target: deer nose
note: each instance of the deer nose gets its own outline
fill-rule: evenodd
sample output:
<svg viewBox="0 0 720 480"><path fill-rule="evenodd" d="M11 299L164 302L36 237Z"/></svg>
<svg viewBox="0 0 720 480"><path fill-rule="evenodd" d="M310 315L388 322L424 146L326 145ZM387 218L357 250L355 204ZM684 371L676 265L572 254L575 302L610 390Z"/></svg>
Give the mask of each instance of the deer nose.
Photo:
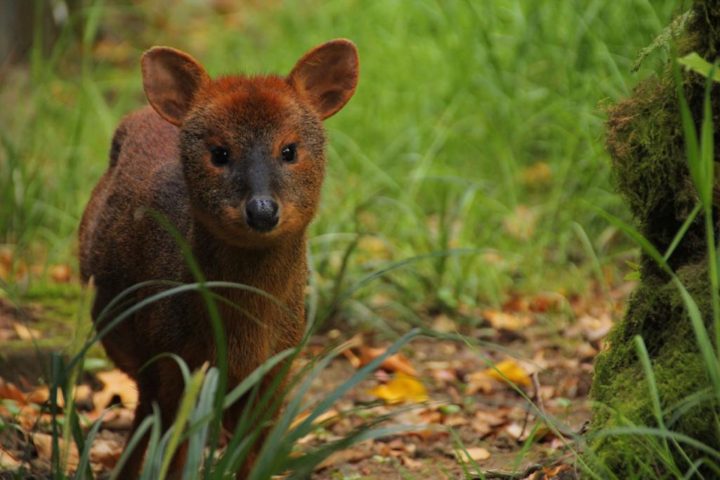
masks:
<svg viewBox="0 0 720 480"><path fill-rule="evenodd" d="M279 208L277 202L272 198L268 196L257 196L249 199L246 203L246 223L253 229L260 232L267 232L271 230L278 224L279 218Z"/></svg>

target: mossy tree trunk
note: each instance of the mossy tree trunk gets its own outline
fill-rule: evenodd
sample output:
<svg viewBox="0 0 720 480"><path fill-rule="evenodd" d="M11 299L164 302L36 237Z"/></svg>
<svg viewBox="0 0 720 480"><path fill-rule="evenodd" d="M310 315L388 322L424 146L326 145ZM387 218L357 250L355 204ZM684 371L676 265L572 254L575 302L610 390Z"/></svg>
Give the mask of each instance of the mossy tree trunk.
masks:
<svg viewBox="0 0 720 480"><path fill-rule="evenodd" d="M683 403L691 394L709 389L710 385L684 302L670 277L648 255L642 255L640 283L630 299L626 315L610 334L607 349L598 356L591 395L596 402L590 438L591 449L598 459L620 478L630 478L649 466L657 476L669 475L648 442L639 437L593 436L605 428L632 424L656 427L648 385L636 352L634 337L639 334L645 341L655 375L665 422L669 429L692 437L715 449L720 449L720 410L715 396L696 397L693 401ZM642 233L661 252L665 252L699 199L688 171L676 85L671 65L667 64L661 73L642 82L629 98L610 108L607 143L617 186L625 198ZM712 333L712 310L704 223L699 215L669 260L669 264L697 302L708 327ZM720 0L695 0L682 32L676 40L679 54L696 52L710 62L715 62L720 51ZM697 126L701 123L705 78L687 71L683 76L684 90ZM720 88L716 84L711 93L716 146L720 146ZM684 472L690 467L678 452L673 452ZM689 447L686 451L697 458L699 454ZM716 163L720 158L720 148L716 148ZM718 238L717 221L714 234Z"/></svg>

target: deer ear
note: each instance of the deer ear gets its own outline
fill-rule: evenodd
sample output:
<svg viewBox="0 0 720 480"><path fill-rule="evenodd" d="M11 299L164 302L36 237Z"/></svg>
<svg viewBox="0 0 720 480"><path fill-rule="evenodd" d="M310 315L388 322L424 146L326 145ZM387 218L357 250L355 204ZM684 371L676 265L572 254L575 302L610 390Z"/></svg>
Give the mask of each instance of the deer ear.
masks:
<svg viewBox="0 0 720 480"><path fill-rule="evenodd" d="M358 81L359 65L357 50L354 44L350 40L337 39L316 47L304 55L297 63L288 77L288 81L295 89L299 93L304 96L323 119L330 117L338 111L347 103L354 93Z"/></svg>
<svg viewBox="0 0 720 480"><path fill-rule="evenodd" d="M201 65L186 53L167 47L153 47L142 55L141 64L144 89L147 99L157 113L171 123L178 126L181 124L190 107L195 94L203 83L209 81L209 77Z"/></svg>

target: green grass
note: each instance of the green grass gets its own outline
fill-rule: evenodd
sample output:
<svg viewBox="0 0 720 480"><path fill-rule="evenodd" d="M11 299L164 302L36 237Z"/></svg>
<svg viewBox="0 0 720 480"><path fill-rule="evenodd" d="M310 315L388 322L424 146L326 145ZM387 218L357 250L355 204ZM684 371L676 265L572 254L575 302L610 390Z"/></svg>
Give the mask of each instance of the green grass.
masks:
<svg viewBox="0 0 720 480"><path fill-rule="evenodd" d="M168 44L188 51L205 64L212 75L235 72L287 72L302 53L315 44L337 36L355 40L361 54L361 81L356 95L346 109L328 122L330 139L328 176L322 209L312 229L312 252L322 308L328 308L340 269L348 286L388 262L463 247L471 251L419 261L357 294L338 308L347 317L373 319L367 300L394 311L394 316L410 321L413 314L394 307L393 302L430 308L451 308L498 303L506 290L583 290L595 262L572 226L576 221L586 231L601 262L612 261L612 235L586 202L624 216L624 208L611 190L607 157L603 147L603 105L629 92L634 80L631 68L639 50L650 43L670 18L675 2L536 1L359 2L342 0L331 2L290 1L267 7L245 7L236 15L224 16L190 2L171 9L93 1L73 19L81 32L79 40L65 31L49 59L34 54L29 70L12 73L1 85L0 100L10 107L0 111L0 241L16 247L16 256L34 263L74 263L77 223L94 184L106 167L110 135L121 116L144 104L138 62L141 52L153 44ZM525 170L541 162L548 166L549 177L523 179ZM525 237L511 234L504 225L511 222L534 225ZM643 68L652 67L659 54L644 61Z"/></svg>
<svg viewBox="0 0 720 480"><path fill-rule="evenodd" d="M176 8L94 1L73 19L79 39L67 28L48 59L34 53L29 68L12 71L0 85L0 124L0 242L12 247L15 260L31 264L74 263L77 223L93 186L105 169L112 130L123 115L144 104L138 62L141 52L153 44L167 44L191 52L213 75L236 72L288 72L298 57L310 47L334 37L350 37L361 51L361 78L358 92L348 106L327 124L330 138L328 171L323 206L311 232L311 258L314 271L309 306L312 318L328 318L390 333L406 329L407 323L423 325L425 312L498 304L509 291L555 290L566 293L581 292L633 244L617 234L624 226L609 226L598 210L626 219L630 216L611 187L609 162L603 146L604 105L629 94L636 79L649 75L667 55L661 48L644 60L638 73L630 72L640 50L662 32L678 3L673 1L628 0L623 2L535 0L384 2L290 0L273 6L246 6L236 15L221 15L193 1ZM154 416L143 426L153 436L146 475L164 471L181 434L200 445L212 445L212 421L222 406L216 394L223 368L189 373L183 412L172 431L163 437ZM335 449L379 433L368 429L297 462L290 455L295 441L311 427L311 418L291 432L288 424L301 409L301 395L291 400L258 466L257 479L290 467L299 476ZM252 430L249 421L237 430L232 450L213 465L218 476L237 467L247 446L243 434ZM653 448L675 469L669 449L679 439L663 425L651 434ZM5 288L12 297L29 298L44 288L44 279L31 279L30 285L11 279ZM63 436L75 435L79 448L95 434L91 430L83 440L69 413ZM72 369L58 363L55 380L60 388L73 382ZM197 472L203 458L191 458L187 471ZM341 395L337 393L316 409L318 415ZM645 434L644 427L632 427L620 434ZM329 362L330 355L320 360L317 369Z"/></svg>

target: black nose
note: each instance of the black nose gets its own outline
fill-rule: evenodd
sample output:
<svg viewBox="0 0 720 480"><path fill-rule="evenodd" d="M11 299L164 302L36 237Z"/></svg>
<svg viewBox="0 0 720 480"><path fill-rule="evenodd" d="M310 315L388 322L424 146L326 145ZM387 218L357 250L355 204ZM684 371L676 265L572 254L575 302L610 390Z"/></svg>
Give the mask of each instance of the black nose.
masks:
<svg viewBox="0 0 720 480"><path fill-rule="evenodd" d="M255 230L262 232L267 232L273 229L277 224L279 220L278 209L278 205L272 197L265 196L251 197L246 203L246 220L248 225Z"/></svg>

